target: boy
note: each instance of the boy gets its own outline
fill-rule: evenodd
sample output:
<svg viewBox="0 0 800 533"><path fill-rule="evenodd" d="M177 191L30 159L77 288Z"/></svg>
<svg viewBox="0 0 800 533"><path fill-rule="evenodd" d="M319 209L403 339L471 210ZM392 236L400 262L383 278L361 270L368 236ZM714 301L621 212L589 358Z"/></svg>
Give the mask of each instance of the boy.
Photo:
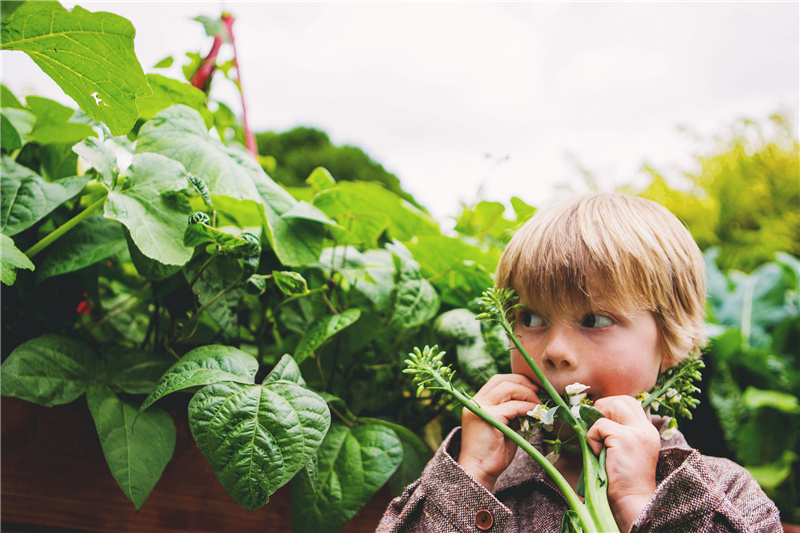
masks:
<svg viewBox="0 0 800 533"><path fill-rule="evenodd" d="M604 416L591 427L587 437L595 453L607 446L608 500L620 531L782 531L777 509L745 469L725 459L705 457L689 447L681 434L663 433L669 421L644 411L634 396L653 387L659 374L704 346L705 289L703 256L684 226L664 208L651 201L619 194L590 194L568 200L538 213L517 232L500 258L495 284L515 289L524 308L515 310L515 333L557 391L577 382L588 385L589 397ZM421 477L391 503L377 531L559 531L567 503L540 466L500 432L464 408L461 427L447 437ZM479 404L497 418L509 424L539 404L537 379L516 350L511 350L512 374L493 376L474 397ZM580 455L563 452L553 463L575 488L582 466ZM533 442L550 453L540 434Z"/></svg>

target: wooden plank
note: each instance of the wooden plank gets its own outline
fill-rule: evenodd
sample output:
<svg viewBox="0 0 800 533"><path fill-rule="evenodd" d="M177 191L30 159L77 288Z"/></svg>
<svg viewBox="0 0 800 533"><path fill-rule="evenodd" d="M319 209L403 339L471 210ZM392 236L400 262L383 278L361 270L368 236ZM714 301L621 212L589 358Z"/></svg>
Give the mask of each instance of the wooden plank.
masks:
<svg viewBox="0 0 800 533"><path fill-rule="evenodd" d="M161 479L138 513L116 484L107 466L85 401L81 399L68 405L46 408L4 396L0 405L2 414L0 489L3 529L34 527L99 532L160 532L291 531L290 489L288 485L273 494L268 504L255 511L248 511L237 504L217 481L210 466L194 443L186 420L173 415L178 432L175 452ZM392 496L385 486L342 530L346 532L373 532Z"/></svg>

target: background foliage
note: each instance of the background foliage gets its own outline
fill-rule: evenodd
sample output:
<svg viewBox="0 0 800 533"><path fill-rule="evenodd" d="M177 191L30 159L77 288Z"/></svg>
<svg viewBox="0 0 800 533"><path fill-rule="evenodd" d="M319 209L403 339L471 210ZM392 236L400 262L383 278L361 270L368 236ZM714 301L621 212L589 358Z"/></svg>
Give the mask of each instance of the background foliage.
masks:
<svg viewBox="0 0 800 533"><path fill-rule="evenodd" d="M474 299L490 284L503 245L536 208L514 197L509 204L482 201L464 208L448 233L401 189L399 181L357 148L333 146L325 133L308 128L258 135L259 161L245 151L243 120L207 93L209 84L190 85L205 62L193 53L183 81L143 71L132 56L132 27L120 17L65 10L53 2L3 4L2 50L22 50L47 65L57 82L62 69L80 71L86 90L59 83L80 105L79 111L34 95L21 100L2 87L2 245L3 367L2 393L51 407L85 396L113 476L138 510L173 454L175 435L173 417L188 417L196 441L231 497L250 510L265 504L276 489L290 481L297 530L337 531L387 482L397 493L417 476L448 430L457 424L460 411L436 394L418 398L402 369L406 353L415 345L443 344L466 390L477 390L490 374L509 371L507 343L501 332L474 320ZM676 190L654 169L642 195L660 201L685 220L706 253L709 276L709 325L713 338L706 359L703 408L685 431L694 445L745 464L780 506L785 520L799 522L797 450L800 428L798 361L798 265L800 225L797 143L786 117L776 116L773 137L752 122L737 122L712 151L698 155L701 172L687 176L691 187ZM124 56L127 85L102 84L103 58L87 55L72 65L60 62L76 23L100 28L95 37ZM26 31L43 31L52 46L35 47ZM218 39L221 25L203 19L210 36ZM99 101L127 103L98 111ZM230 64L220 64L217 71L227 77Z"/></svg>

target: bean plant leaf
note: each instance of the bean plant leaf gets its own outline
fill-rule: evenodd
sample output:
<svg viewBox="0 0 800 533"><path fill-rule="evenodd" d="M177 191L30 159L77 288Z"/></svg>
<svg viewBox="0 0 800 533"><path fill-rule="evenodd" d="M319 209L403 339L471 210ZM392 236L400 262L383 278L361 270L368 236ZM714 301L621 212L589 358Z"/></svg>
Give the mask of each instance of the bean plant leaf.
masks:
<svg viewBox="0 0 800 533"><path fill-rule="evenodd" d="M763 390L749 385L742 396L742 401L745 407L755 410L765 407L769 407L788 414L800 414L800 400L795 396L791 394L774 390Z"/></svg>
<svg viewBox="0 0 800 533"><path fill-rule="evenodd" d="M151 95L137 98L136 103L139 113L139 119L147 121L158 112L175 104L182 104L197 110L203 118L205 124L209 129L213 124L213 117L205 104L207 96L203 91L188 83L157 74L147 74L146 79L152 91Z"/></svg>
<svg viewBox="0 0 800 533"><path fill-rule="evenodd" d="M2 121L2 129L0 129L0 144L4 150L12 151L20 148L28 143L30 139L30 134L37 117L27 109L7 108L4 107L0 113Z"/></svg>
<svg viewBox="0 0 800 533"><path fill-rule="evenodd" d="M272 274L274 282L278 288L283 294L291 296L294 295L303 295L309 292L305 278L301 274L290 271L273 271Z"/></svg>
<svg viewBox="0 0 800 533"><path fill-rule="evenodd" d="M185 170L180 164L166 157L156 154L135 154L128 175L121 189L111 191L105 204L105 216L122 222L128 229L133 240L144 255L168 265L183 265L191 258L192 249L183 245L183 233L187 223L187 218L191 211L188 200L177 192L188 187L188 182Z"/></svg>
<svg viewBox="0 0 800 533"><path fill-rule="evenodd" d="M19 50L24 52L74 100L88 116L106 124L113 135L124 135L130 131L139 115L134 101L137 96L145 96L151 93L142 69L134 53L133 40L135 32L130 22L119 16L108 13L92 13L77 5L70 13L56 2L26 2L0 24L0 38L3 50Z"/></svg>
<svg viewBox="0 0 800 533"><path fill-rule="evenodd" d="M387 246L394 256L397 271L396 276L397 291L394 304L394 308L390 323L395 326L407 328L416 327L426 323L434 318L438 311L440 303L438 295L430 282L422 277L419 266L405 247L397 241Z"/></svg>
<svg viewBox="0 0 800 533"><path fill-rule="evenodd" d="M377 241L381 234L388 229L391 221L388 214L373 202L373 198L369 197L366 192L337 187L322 191L314 197L314 206L336 221L340 227L333 229L334 237L339 244L362 244L370 248L377 248Z"/></svg>
<svg viewBox="0 0 800 533"><path fill-rule="evenodd" d="M291 355L285 353L281 358L271 372L266 377L262 384L265 384L280 380L292 382L304 387L306 384L303 378L299 367L297 363Z"/></svg>
<svg viewBox="0 0 800 533"><path fill-rule="evenodd" d="M218 345L207 345L194 349L185 355L165 372L156 386L141 405L140 412L145 410L157 400L171 393L188 388L204 386L224 381L250 384L254 383L256 373L258 369L258 362L253 356L234 347Z"/></svg>
<svg viewBox="0 0 800 533"><path fill-rule="evenodd" d="M5 396L12 396L47 407L69 403L81 396L86 390L87 384L94 380L98 372L98 360L89 346L81 342L56 334L49 333L30 340L15 348L2 365L2 380L0 384L0 393Z"/></svg>
<svg viewBox="0 0 800 533"><path fill-rule="evenodd" d="M37 96L27 96L26 102L29 109L36 117L33 127L29 134L30 139L42 145L61 143L68 144L74 144L88 137L92 137L97 135L92 126L83 122L74 122L70 120L75 114L75 110L50 99Z"/></svg>
<svg viewBox="0 0 800 533"><path fill-rule="evenodd" d="M248 242L239 236L227 232L204 223L195 223L187 226L184 232L183 240L184 246L193 247L207 243L212 243L218 245L223 248L234 248L246 246Z"/></svg>
<svg viewBox="0 0 800 533"><path fill-rule="evenodd" d="M306 180L306 182L318 192L335 186L336 182L335 180L328 170L322 167L318 167L314 169Z"/></svg>
<svg viewBox="0 0 800 533"><path fill-rule="evenodd" d="M88 138L73 146L72 150L91 164L97 173L99 181L110 191L114 189L120 169L119 169L116 156L112 150L107 146L103 140L96 138Z"/></svg>
<svg viewBox="0 0 800 533"><path fill-rule="evenodd" d="M354 323L361 315L361 310L357 308L352 308L344 311L340 314L328 315L317 322L310 328L306 332L300 340L294 354L295 359L299 365L326 341L343 329Z"/></svg>
<svg viewBox="0 0 800 533"><path fill-rule="evenodd" d="M72 198L81 191L90 178L89 176L78 176L66 178L49 183L28 168L17 163L8 156L3 156L0 165L0 229L4 234L12 236L32 226L64 202Z"/></svg>
<svg viewBox="0 0 800 533"><path fill-rule="evenodd" d="M342 424L333 424L318 452L319 461L318 484L315 492L307 476L299 476L292 484L292 509L303 509L303 513L293 513L292 522L294 531L313 531L319 533L333 533L339 531L370 499L388 480L399 466L403 456L403 447L395 432L389 428L378 424L361 425L351 428Z"/></svg>
<svg viewBox="0 0 800 533"><path fill-rule="evenodd" d="M122 225L118 222L104 218L100 215L91 215L62 237L47 249L47 254L36 272L36 283L38 284L50 277L76 271L115 255L127 249L127 243Z"/></svg>
<svg viewBox="0 0 800 533"><path fill-rule="evenodd" d="M130 394L148 394L153 391L163 375L172 365L176 361L172 357L134 348L110 345L104 348L103 355L103 361L111 384Z"/></svg>
<svg viewBox="0 0 800 533"><path fill-rule="evenodd" d="M254 510L266 503L271 495L305 467L316 453L330 425L330 414L326 403L319 395L297 384L285 381L274 381L260 386L229 382L219 383L205 387L195 395L189 405L189 420L192 433L198 446L211 465L218 479L231 497L248 510Z"/></svg>
<svg viewBox="0 0 800 533"><path fill-rule="evenodd" d="M159 153L182 163L188 171L202 178L210 190L212 197L226 197L233 200L255 204L260 222L265 228L270 244L283 264L290 266L312 263L319 257L324 239L318 222L300 218L282 216L296 205L296 200L268 177L254 159L247 153L233 147L229 147L211 138L199 114L187 106L176 104L158 113L141 128L137 141L136 153L149 152ZM217 208L236 217L239 211L238 202L225 209L225 202L214 198L214 203Z"/></svg>
<svg viewBox="0 0 800 533"><path fill-rule="evenodd" d="M25 254L17 248L12 238L4 234L0 234L1 251L0 258L0 281L9 286L13 285L16 280L17 274L17 270L21 269L34 270L35 266Z"/></svg>
<svg viewBox="0 0 800 533"><path fill-rule="evenodd" d="M172 457L176 440L176 430L170 415L163 410L155 408L143 414L137 420L137 408L132 404L117 397L111 389L104 385L94 384L87 391L87 403L95 423L105 457L113 476L124 493L134 504L136 511L140 509L159 479L166 465ZM132 426L136 419L135 432Z"/></svg>
<svg viewBox="0 0 800 533"><path fill-rule="evenodd" d="M200 305L208 305L207 312L226 334L235 339L238 332L238 317L236 310L245 290L243 285L230 290L219 296L221 290L236 285L242 281L243 270L242 263L235 254L218 254L204 270L200 270L206 259L206 255L198 255L184 267L183 271L187 281L191 281L199 272L199 276L194 286Z"/></svg>
<svg viewBox="0 0 800 533"><path fill-rule="evenodd" d="M389 481L392 491L397 495L401 494L406 487L420 477L425 466L432 457L432 452L422 439L409 429L401 425L379 419L361 417L361 422L385 426L395 432L403 447L403 457L402 461Z"/></svg>

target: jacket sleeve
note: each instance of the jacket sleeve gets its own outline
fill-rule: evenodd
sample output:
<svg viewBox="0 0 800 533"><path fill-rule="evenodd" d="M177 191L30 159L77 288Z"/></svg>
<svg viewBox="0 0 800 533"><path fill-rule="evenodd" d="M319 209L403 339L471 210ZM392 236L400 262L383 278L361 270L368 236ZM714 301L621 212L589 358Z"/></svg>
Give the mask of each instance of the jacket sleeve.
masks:
<svg viewBox="0 0 800 533"><path fill-rule="evenodd" d="M391 502L376 531L381 533L398 532L471 532L480 533L484 531L495 532L503 531L511 516L511 511L458 465L457 460L460 450L460 428L456 428L445 440L424 470L421 478L408 486L402 494Z"/></svg>
<svg viewBox="0 0 800 533"><path fill-rule="evenodd" d="M703 456L696 450L674 448L662 451L659 461L657 476L659 483L653 497L633 525L631 532L665 531L676 532L783 532L778 510L746 469L729 460Z"/></svg>

